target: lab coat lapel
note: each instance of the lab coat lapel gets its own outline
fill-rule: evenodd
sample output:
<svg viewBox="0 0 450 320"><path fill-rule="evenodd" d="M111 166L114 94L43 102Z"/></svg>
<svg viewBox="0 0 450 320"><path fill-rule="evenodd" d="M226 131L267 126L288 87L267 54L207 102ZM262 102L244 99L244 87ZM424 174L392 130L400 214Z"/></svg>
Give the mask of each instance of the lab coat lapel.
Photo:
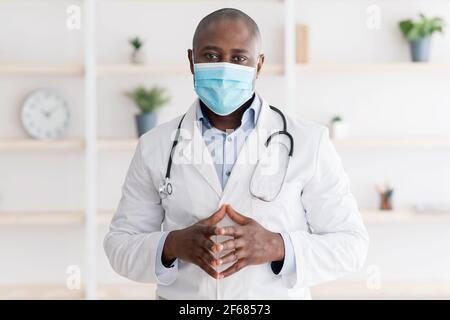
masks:
<svg viewBox="0 0 450 320"><path fill-rule="evenodd" d="M267 138L272 132L276 130L276 124L271 126L272 117L271 110L267 102L260 97L261 101L261 108L255 129L250 133L240 151L229 178L223 192L224 201L228 201L226 198L236 192L238 186L243 187L249 190L249 186L250 180L258 160L262 152L266 149L265 144Z"/></svg>
<svg viewBox="0 0 450 320"><path fill-rule="evenodd" d="M222 195L222 188L214 164L212 157L205 143L196 119L196 110L198 103L198 98L191 106L187 112L185 118L180 134L183 156L185 161L193 166L206 182L219 197Z"/></svg>

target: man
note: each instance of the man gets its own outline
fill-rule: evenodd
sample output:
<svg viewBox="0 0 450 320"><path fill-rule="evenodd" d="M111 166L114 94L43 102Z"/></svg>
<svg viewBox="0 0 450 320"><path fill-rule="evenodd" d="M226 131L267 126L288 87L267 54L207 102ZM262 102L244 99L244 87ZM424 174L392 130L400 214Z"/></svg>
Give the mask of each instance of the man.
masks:
<svg viewBox="0 0 450 320"><path fill-rule="evenodd" d="M122 190L122 198L104 242L105 250L115 271L128 278L142 282L158 282L157 296L162 299L310 299L309 286L334 279L360 268L365 260L368 243L368 237L340 161L328 138L327 129L305 121L294 121L289 117L284 125L284 114L273 109L254 91L256 80L263 69L264 55L260 53L261 39L258 26L247 14L235 9L220 9L203 18L195 31L192 48L188 54L195 90L199 98L185 114L152 130L141 137ZM258 165L272 144L285 152L285 171L266 180ZM272 197L259 196L254 193L275 190ZM289 133L277 134L284 126ZM170 190L161 181L170 181ZM277 163L283 169L283 159ZM257 161L249 160L256 155Z"/></svg>

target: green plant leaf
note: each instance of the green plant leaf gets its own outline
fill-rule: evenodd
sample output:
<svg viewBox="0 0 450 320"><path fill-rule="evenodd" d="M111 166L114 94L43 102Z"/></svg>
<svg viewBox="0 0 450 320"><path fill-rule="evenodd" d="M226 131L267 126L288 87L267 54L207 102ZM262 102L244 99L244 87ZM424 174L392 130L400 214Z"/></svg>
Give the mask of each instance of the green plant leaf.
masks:
<svg viewBox="0 0 450 320"><path fill-rule="evenodd" d="M445 21L440 17L427 18L424 14L420 13L419 16L419 20L415 21L411 19L405 20L399 22L399 27L401 31L405 38L409 41L415 41L419 39L429 37L436 32L443 33L445 24Z"/></svg>
<svg viewBox="0 0 450 320"><path fill-rule="evenodd" d="M134 101L135 104L142 113L146 113L153 112L157 109L168 103L170 99L165 89L156 86L148 90L142 86L140 86L133 90L129 92L125 92L125 95Z"/></svg>
<svg viewBox="0 0 450 320"><path fill-rule="evenodd" d="M143 46L143 42L139 37L135 37L131 39L130 38L129 42L132 47L136 50L138 50Z"/></svg>

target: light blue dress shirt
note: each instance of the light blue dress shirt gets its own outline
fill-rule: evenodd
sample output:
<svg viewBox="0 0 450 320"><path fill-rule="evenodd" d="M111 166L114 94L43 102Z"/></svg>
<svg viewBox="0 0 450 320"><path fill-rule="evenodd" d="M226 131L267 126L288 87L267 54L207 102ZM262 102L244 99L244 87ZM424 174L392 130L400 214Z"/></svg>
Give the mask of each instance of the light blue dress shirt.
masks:
<svg viewBox="0 0 450 320"><path fill-rule="evenodd" d="M197 123L202 133L203 138L207 147L210 152L223 190L231 173L234 164L245 141L250 133L256 126L261 108L261 101L256 93L254 99L250 107L243 113L241 124L238 128L225 132L213 127L202 111L200 105L197 106L196 115ZM292 243L288 233L281 233L284 242L285 256L282 267L276 267L272 262L272 268L273 272L280 275L290 273L294 273L296 268L294 251ZM170 278L176 276L175 271L177 267L178 258L169 269L162 264L162 252L168 232L165 232L159 243L157 254L156 274L158 278L162 283L170 282Z"/></svg>

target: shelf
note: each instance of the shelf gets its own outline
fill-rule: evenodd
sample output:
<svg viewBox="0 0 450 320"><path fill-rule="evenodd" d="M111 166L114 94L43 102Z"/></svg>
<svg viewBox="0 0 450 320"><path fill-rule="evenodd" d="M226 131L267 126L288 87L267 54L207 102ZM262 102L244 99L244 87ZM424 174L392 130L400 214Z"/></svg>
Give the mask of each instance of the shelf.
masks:
<svg viewBox="0 0 450 320"><path fill-rule="evenodd" d="M138 139L136 138L128 138L126 139L99 139L97 142L98 149L103 150L133 150L137 147Z"/></svg>
<svg viewBox="0 0 450 320"><path fill-rule="evenodd" d="M387 138L348 138L340 140L333 140L333 142L338 149L345 148L450 148L450 137L446 138L441 137L433 138Z"/></svg>
<svg viewBox="0 0 450 320"><path fill-rule="evenodd" d="M365 64L351 63L332 63L328 64L324 63L298 64L296 67L298 73L309 72L318 72L322 73L333 72L410 72L414 72L449 73L450 71L450 63L443 63L439 64L435 63L418 63L406 62L404 63L369 63Z"/></svg>
<svg viewBox="0 0 450 320"><path fill-rule="evenodd" d="M80 139L71 139L49 140L25 139L0 139L0 151L7 150L21 150L25 151L30 150L59 150L63 151L68 150L84 150L84 140Z"/></svg>
<svg viewBox="0 0 450 320"><path fill-rule="evenodd" d="M97 73L99 76L103 76L138 75L190 75L191 73L190 69L188 64L184 65L151 65L117 64L111 64L107 65L99 65L97 68ZM281 75L283 74L283 65L268 65L263 67L262 74Z"/></svg>
<svg viewBox="0 0 450 320"><path fill-rule="evenodd" d="M85 292L83 289L77 290L69 290L66 286L57 284L19 284L15 285L0 285L0 299L16 299L25 300L30 299L45 300L49 299L80 300L85 298ZM155 294L156 286L153 284L144 284L135 283L131 284L100 284L98 287L98 298L101 299L155 299Z"/></svg>
<svg viewBox="0 0 450 320"><path fill-rule="evenodd" d="M30 211L18 212L17 211L11 212L5 211L7 212L0 212L0 226L62 226L81 225L84 221L84 213L79 211L67 212L34 212Z"/></svg>
<svg viewBox="0 0 450 320"><path fill-rule="evenodd" d="M436 279L430 280L407 279L403 280L384 280L382 286L378 289L371 289L367 287L367 280L351 280L342 279L335 281L319 285L311 288L312 297L315 299L427 299L450 299L450 284L448 280L444 280L440 281ZM85 299L85 294L84 290L69 290L64 285L52 284L18 284L16 285L4 285L0 286L0 299L19 299L23 300L32 299L42 300L47 299L55 299L60 300L65 299L76 300ZM151 300L155 299L156 284L146 284L134 283L132 284L102 284L98 285L98 299L140 299Z"/></svg>
<svg viewBox="0 0 450 320"><path fill-rule="evenodd" d="M340 140L332 140L337 149L350 149L373 148L450 148L450 137L448 138L348 138ZM84 139L39 140L35 139L15 139L0 139L0 151L24 151L47 150L64 151L68 150L83 151L85 146ZM100 150L119 150L132 151L137 147L138 138L102 138L97 141L97 148Z"/></svg>
<svg viewBox="0 0 450 320"><path fill-rule="evenodd" d="M438 138L350 138L339 140L332 140L337 149L368 148L450 148L450 137L444 138ZM36 139L0 139L0 151L7 150L64 150L74 150L83 151L85 144L83 139L38 140ZM102 138L97 141L97 146L99 150L135 150L138 140L137 138Z"/></svg>
<svg viewBox="0 0 450 320"><path fill-rule="evenodd" d="M429 212L419 212L414 210L408 209L404 209L388 211L384 211L375 209L364 209L360 211L364 221L367 223L392 222L450 222L450 212L441 213Z"/></svg>
<svg viewBox="0 0 450 320"><path fill-rule="evenodd" d="M31 211L23 212L0 211L0 226L81 226L85 221L84 211L72 211L66 212L62 211L36 212ZM405 209L389 211L382 211L374 209L362 209L361 212L364 221L368 223L375 222L443 222L450 221L450 212L446 213L418 212L413 210ZM102 226L108 226L115 212L115 209L104 210L102 209L98 211L97 220L97 225Z"/></svg>
<svg viewBox="0 0 450 320"><path fill-rule="evenodd" d="M81 226L85 221L85 211L57 211L53 210L51 211L0 211L0 226ZM97 223L99 225L109 225L115 210L98 210Z"/></svg>
<svg viewBox="0 0 450 320"><path fill-rule="evenodd" d="M393 280L384 278L379 288L370 288L367 283L370 278L365 277L361 280L345 279L345 278L315 286L311 288L312 299L349 299L353 300L378 299L444 299L450 299L450 281L444 277L442 280L436 279L413 279Z"/></svg>
<svg viewBox="0 0 450 320"><path fill-rule="evenodd" d="M20 64L8 64L6 65L0 65L0 75L7 75L18 76L25 75L62 76L83 76L84 72L84 69L82 65L58 65L54 64L44 65L39 64L34 65Z"/></svg>

